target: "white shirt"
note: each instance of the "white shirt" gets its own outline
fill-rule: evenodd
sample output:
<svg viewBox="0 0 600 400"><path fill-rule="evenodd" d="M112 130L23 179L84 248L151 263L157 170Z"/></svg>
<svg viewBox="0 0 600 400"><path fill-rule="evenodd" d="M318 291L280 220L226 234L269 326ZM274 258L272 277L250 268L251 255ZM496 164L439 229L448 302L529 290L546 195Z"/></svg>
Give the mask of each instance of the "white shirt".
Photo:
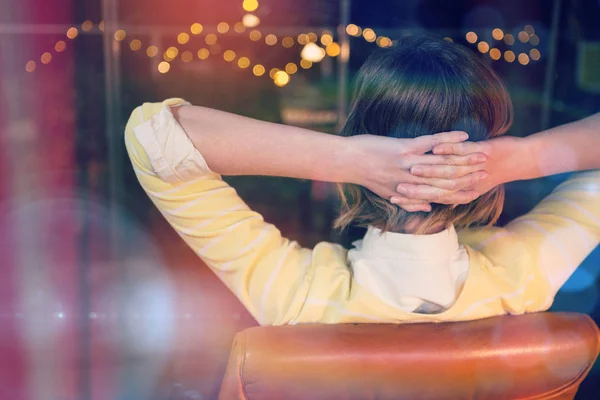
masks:
<svg viewBox="0 0 600 400"><path fill-rule="evenodd" d="M451 306L457 298L468 272L469 258L464 246L459 245L454 226L436 234L426 235L417 235L388 232L384 233L378 228L369 227L363 239L353 243L356 248L349 251L348 260L357 282L382 300L393 306L409 312L430 313L442 312Z"/></svg>

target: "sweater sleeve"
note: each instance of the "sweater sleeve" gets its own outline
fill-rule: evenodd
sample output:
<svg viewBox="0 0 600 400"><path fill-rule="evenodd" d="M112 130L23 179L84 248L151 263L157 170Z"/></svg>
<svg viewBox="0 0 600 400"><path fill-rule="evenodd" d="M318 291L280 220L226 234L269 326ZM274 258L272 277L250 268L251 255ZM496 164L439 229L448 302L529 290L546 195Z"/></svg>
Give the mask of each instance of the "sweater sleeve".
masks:
<svg viewBox="0 0 600 400"><path fill-rule="evenodd" d="M187 104L179 99L172 99L161 103L147 103L134 110L125 130L125 141L128 154L137 177L144 190L167 221L202 260L209 266L261 324L281 324L293 320L298 314L307 295L310 280L312 252L283 237L278 229L264 221L261 215L253 211L240 199L235 190L222 180L220 176L211 171L201 154L175 119L170 107Z"/></svg>
<svg viewBox="0 0 600 400"><path fill-rule="evenodd" d="M505 304L514 303L511 307L528 312L543 311L550 307L557 292L587 256L593 251L600 241L600 171L591 171L576 174L560 185L530 212L516 219L503 228L481 229L468 230L461 233L461 241L483 254L493 266L491 271L502 280L513 280L521 285L511 298L505 300Z"/></svg>

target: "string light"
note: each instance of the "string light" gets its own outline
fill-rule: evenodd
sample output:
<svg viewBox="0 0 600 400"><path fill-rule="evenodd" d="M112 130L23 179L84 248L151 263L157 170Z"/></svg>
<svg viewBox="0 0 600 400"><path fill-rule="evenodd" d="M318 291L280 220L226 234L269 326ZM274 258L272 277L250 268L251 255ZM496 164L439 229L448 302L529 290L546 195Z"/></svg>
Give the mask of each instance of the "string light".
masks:
<svg viewBox="0 0 600 400"><path fill-rule="evenodd" d="M140 40L136 39L135 39L130 42L130 49L133 51L137 51L141 49L142 44Z"/></svg>
<svg viewBox="0 0 600 400"><path fill-rule="evenodd" d="M289 75L291 75L295 74L298 70L298 68L296 64L292 62L291 62L287 64L286 63L285 70Z"/></svg>
<svg viewBox="0 0 600 400"><path fill-rule="evenodd" d="M313 32L309 32L308 34L307 32L308 41L311 42L317 42L318 38L318 36Z"/></svg>
<svg viewBox="0 0 600 400"><path fill-rule="evenodd" d="M124 40L126 36L126 32L124 30L120 29L121 30L118 30L114 33L114 37L116 41L120 41Z"/></svg>
<svg viewBox="0 0 600 400"><path fill-rule="evenodd" d="M281 87L282 87L288 84L290 80L290 76L287 72L283 71L279 71L274 74L274 78L273 79L276 86Z"/></svg>
<svg viewBox="0 0 600 400"><path fill-rule="evenodd" d="M198 50L197 55L200 60L205 60L209 57L210 53L208 49L204 48L202 48Z"/></svg>
<svg viewBox="0 0 600 400"><path fill-rule="evenodd" d="M104 30L105 24L103 20L99 23L98 27L100 31L104 32Z"/></svg>
<svg viewBox="0 0 600 400"><path fill-rule="evenodd" d="M489 53L491 59L495 60L499 60L501 57L501 52L500 50L496 48L492 48Z"/></svg>
<svg viewBox="0 0 600 400"><path fill-rule="evenodd" d="M227 50L223 53L223 57L225 61L230 62L234 60L236 56L235 52L231 50Z"/></svg>
<svg viewBox="0 0 600 400"><path fill-rule="evenodd" d="M527 32L524 31L520 31L518 35L518 38L520 42L525 43L529 40L529 36Z"/></svg>
<svg viewBox="0 0 600 400"><path fill-rule="evenodd" d="M190 28L190 32L195 35L198 35L202 33L203 29L203 25L199 23L193 23Z"/></svg>
<svg viewBox="0 0 600 400"><path fill-rule="evenodd" d="M541 58L541 54L539 50L537 49L531 49L529 53L530 58L535 61L539 60Z"/></svg>
<svg viewBox="0 0 600 400"><path fill-rule="evenodd" d="M260 65L262 64L258 64L254 66L252 70L254 75L257 76L262 76L266 72L264 66Z"/></svg>
<svg viewBox="0 0 600 400"><path fill-rule="evenodd" d="M25 70L28 72L34 72L36 68L36 62L31 60L26 63Z"/></svg>
<svg viewBox="0 0 600 400"><path fill-rule="evenodd" d="M512 51L509 50L504 53L504 58L507 62L511 63L515 61L516 57L513 51Z"/></svg>
<svg viewBox="0 0 600 400"><path fill-rule="evenodd" d="M66 48L66 42L61 40L59 41L57 41L54 47L55 51L58 52L63 52Z"/></svg>
<svg viewBox="0 0 600 400"><path fill-rule="evenodd" d="M520 53L518 57L518 62L523 65L527 65L529 62L529 57L527 54L523 53Z"/></svg>
<svg viewBox="0 0 600 400"><path fill-rule="evenodd" d="M487 42L483 41L480 41L477 46L478 50L482 53L487 53L489 50L489 46Z"/></svg>
<svg viewBox="0 0 600 400"><path fill-rule="evenodd" d="M256 15L252 14L245 14L242 19L242 21L243 25L247 28L253 28L259 25L260 24L260 20Z"/></svg>
<svg viewBox="0 0 600 400"><path fill-rule="evenodd" d="M190 38L189 34L183 32L179 34L177 38L178 43L183 45L189 42Z"/></svg>
<svg viewBox="0 0 600 400"><path fill-rule="evenodd" d="M270 78L273 79L274 79L275 74L280 71L278 68L272 68L269 73Z"/></svg>
<svg viewBox="0 0 600 400"><path fill-rule="evenodd" d="M72 27L67 30L66 35L69 39L74 39L78 36L78 32L77 28Z"/></svg>
<svg viewBox="0 0 600 400"><path fill-rule="evenodd" d="M504 38L504 42L508 45L513 45L515 43L515 39L514 39L513 35L509 34L505 34L503 40Z"/></svg>
<svg viewBox="0 0 600 400"><path fill-rule="evenodd" d="M190 62L192 61L194 57L192 53L189 51L184 51L181 56L182 61L185 62Z"/></svg>
<svg viewBox="0 0 600 400"><path fill-rule="evenodd" d="M224 22L220 22L217 26L217 31L222 34L223 34L228 32L230 28L228 23Z"/></svg>
<svg viewBox="0 0 600 400"><path fill-rule="evenodd" d="M163 74L165 74L170 71L171 66L169 62L163 61L158 64L158 71Z"/></svg>
<svg viewBox="0 0 600 400"><path fill-rule="evenodd" d="M475 32L469 31L465 36L467 42L473 44L477 42L478 38L477 34Z"/></svg>
<svg viewBox="0 0 600 400"><path fill-rule="evenodd" d="M368 42L374 42L376 39L376 35L374 31L370 28L367 28L363 30L363 35L364 39Z"/></svg>
<svg viewBox="0 0 600 400"><path fill-rule="evenodd" d="M155 57L158 53L158 49L156 46L152 45L147 48L146 53L148 56L149 57Z"/></svg>
<svg viewBox="0 0 600 400"><path fill-rule="evenodd" d="M48 64L50 63L52 59L52 55L48 52L44 52L46 53L43 53L40 59L40 60L42 63L43 64Z"/></svg>
<svg viewBox="0 0 600 400"><path fill-rule="evenodd" d="M504 35L504 33L501 29L497 28L492 31L492 35L494 39L499 41L503 39Z"/></svg>
<svg viewBox="0 0 600 400"><path fill-rule="evenodd" d="M332 43L326 47L326 51L327 55L331 57L335 57L339 55L341 51L341 46L340 48L339 44L334 42L335 43Z"/></svg>
<svg viewBox="0 0 600 400"><path fill-rule="evenodd" d="M238 66L243 69L247 68L250 66L250 62L249 58L245 57L242 57L238 59Z"/></svg>
<svg viewBox="0 0 600 400"><path fill-rule="evenodd" d="M326 53L324 49L318 46L317 44L310 42L302 48L301 55L302 59L305 59L312 62L320 62L324 58Z"/></svg>
<svg viewBox="0 0 600 400"><path fill-rule="evenodd" d="M93 25L92 21L88 20L87 20L82 23L82 30L86 32L90 31L93 29Z"/></svg>
<svg viewBox="0 0 600 400"><path fill-rule="evenodd" d="M261 32L257 30L252 30L254 31L251 31L249 36L252 41L256 41L260 40L261 36L262 36Z"/></svg>

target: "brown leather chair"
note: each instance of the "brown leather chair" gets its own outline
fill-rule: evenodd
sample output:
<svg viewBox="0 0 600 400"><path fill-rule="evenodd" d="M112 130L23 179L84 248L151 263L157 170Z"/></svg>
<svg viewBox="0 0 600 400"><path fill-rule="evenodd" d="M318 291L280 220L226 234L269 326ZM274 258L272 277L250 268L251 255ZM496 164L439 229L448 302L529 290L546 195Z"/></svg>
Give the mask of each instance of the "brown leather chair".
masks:
<svg viewBox="0 0 600 400"><path fill-rule="evenodd" d="M541 313L520 316L505 316L470 322L430 324L394 325L306 325L250 328L236 335L220 394L220 400L244 399L249 400L284 399L289 400L358 399L572 399L592 366L599 352L599 330L589 316L572 313Z"/></svg>

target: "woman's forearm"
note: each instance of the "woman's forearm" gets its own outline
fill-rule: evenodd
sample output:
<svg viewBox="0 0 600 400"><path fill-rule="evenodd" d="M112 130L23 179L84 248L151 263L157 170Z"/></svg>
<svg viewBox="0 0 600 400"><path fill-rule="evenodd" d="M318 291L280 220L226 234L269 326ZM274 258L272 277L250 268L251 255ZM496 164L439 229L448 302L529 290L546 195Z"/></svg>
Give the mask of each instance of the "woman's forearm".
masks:
<svg viewBox="0 0 600 400"><path fill-rule="evenodd" d="M531 156L529 167L522 171L525 176L520 179L530 179L573 171L600 169L600 112L584 119L563 125L528 136L524 141Z"/></svg>
<svg viewBox="0 0 600 400"><path fill-rule="evenodd" d="M345 175L350 168L347 161L350 150L349 141L341 137L289 126L260 121L204 107L186 106L173 109L173 113L196 147L201 153L212 170L223 175L256 175L281 176L335 182L344 182L349 180Z"/></svg>

